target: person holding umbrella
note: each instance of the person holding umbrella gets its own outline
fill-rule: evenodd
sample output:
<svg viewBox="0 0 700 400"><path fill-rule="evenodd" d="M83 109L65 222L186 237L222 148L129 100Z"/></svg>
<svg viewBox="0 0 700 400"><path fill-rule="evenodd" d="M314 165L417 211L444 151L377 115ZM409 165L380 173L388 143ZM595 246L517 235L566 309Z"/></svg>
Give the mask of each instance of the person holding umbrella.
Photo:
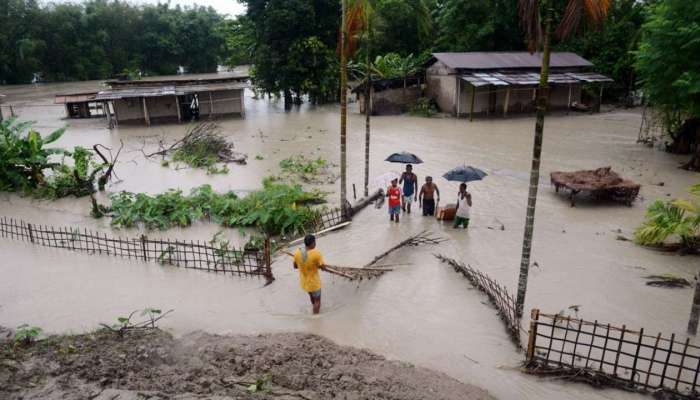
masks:
<svg viewBox="0 0 700 400"><path fill-rule="evenodd" d="M400 184L403 183L402 210L410 214L411 210L411 205L413 201L417 201L418 191L417 175L412 172L412 165L407 163L405 172L403 172L399 181Z"/></svg>
<svg viewBox="0 0 700 400"><path fill-rule="evenodd" d="M462 226L466 229L468 229L470 218L470 209L472 205L472 199L471 195L467 190L467 183L461 183L459 189L457 204L457 208L453 227L456 229Z"/></svg>
<svg viewBox="0 0 700 400"><path fill-rule="evenodd" d="M474 167L465 165L452 169L442 176L449 181L456 181L461 182L459 189L456 213L455 217L454 226L455 229L463 225L465 229L468 228L470 218L470 210L472 206L472 196L467 190L467 186L466 182L481 180L488 175L483 171Z"/></svg>

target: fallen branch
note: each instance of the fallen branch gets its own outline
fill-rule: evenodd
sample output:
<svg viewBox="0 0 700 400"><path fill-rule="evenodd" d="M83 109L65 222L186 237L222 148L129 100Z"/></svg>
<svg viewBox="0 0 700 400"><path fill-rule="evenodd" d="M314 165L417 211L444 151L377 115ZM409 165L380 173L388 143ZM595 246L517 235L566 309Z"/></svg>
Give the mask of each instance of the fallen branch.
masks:
<svg viewBox="0 0 700 400"><path fill-rule="evenodd" d="M372 261L365 265L365 267L369 267L373 266L393 252L403 247L411 246L430 245L436 245L448 240L440 237L433 237L431 233L427 230L421 232L406 239L386 251L375 257Z"/></svg>
<svg viewBox="0 0 700 400"><path fill-rule="evenodd" d="M176 141L171 145L160 150L149 154L145 154L146 158L157 156L179 155L182 160L195 167L204 167L213 162L247 164L247 154L238 153L233 150L233 143L227 141L220 131L220 127L214 121L206 121L197 124L190 128L184 137Z"/></svg>
<svg viewBox="0 0 700 400"><path fill-rule="evenodd" d="M691 282L684 278L674 276L670 274L664 274L662 275L650 275L643 277L647 280L646 284L650 286L676 288L689 287L691 286Z"/></svg>

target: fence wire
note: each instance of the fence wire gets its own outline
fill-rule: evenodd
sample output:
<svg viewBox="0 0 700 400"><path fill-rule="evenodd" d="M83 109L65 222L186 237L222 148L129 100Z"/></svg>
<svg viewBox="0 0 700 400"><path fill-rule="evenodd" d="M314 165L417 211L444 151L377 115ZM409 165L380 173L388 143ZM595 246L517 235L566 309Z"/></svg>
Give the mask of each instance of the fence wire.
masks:
<svg viewBox="0 0 700 400"><path fill-rule="evenodd" d="M0 221L0 237L28 242L40 246L64 249L91 254L102 254L137 260L150 261L186 268L241 275L263 276L272 279L272 273L268 263L269 258L262 249L248 250L237 249L226 245L216 246L209 242L163 239L150 239L144 235L134 238L111 237L103 233L72 227L56 227L34 224L12 218L2 217Z"/></svg>
<svg viewBox="0 0 700 400"><path fill-rule="evenodd" d="M536 308L532 311L527 353L527 364L529 369L536 373L574 376L583 377L585 381L603 382L608 385L634 390L670 392L676 397L698 399L698 376L700 372L700 347L690 343L690 337L683 340L677 339L675 333L665 337L662 333L647 335L642 328L638 331L628 329L625 325L618 327L596 321L592 322L554 314L542 314Z"/></svg>

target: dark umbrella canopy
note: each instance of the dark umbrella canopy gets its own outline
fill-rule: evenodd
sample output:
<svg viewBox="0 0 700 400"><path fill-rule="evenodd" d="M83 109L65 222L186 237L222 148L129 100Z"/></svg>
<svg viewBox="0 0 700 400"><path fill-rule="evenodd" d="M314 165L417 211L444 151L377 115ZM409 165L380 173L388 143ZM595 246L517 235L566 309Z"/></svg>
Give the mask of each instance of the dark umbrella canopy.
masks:
<svg viewBox="0 0 700 400"><path fill-rule="evenodd" d="M485 172L477 168L470 166L461 166L453 169L444 174L443 177L449 181L466 182L480 180L487 175Z"/></svg>
<svg viewBox="0 0 700 400"><path fill-rule="evenodd" d="M394 153L389 156L385 161L396 163L413 164L419 164L424 162L418 157L414 154L406 152L401 152L399 153Z"/></svg>

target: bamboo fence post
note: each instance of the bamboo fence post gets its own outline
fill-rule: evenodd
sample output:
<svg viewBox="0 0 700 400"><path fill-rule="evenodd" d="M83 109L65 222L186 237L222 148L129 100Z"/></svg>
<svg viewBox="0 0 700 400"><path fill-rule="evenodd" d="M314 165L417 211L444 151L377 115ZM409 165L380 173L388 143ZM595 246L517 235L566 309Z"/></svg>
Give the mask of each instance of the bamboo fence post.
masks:
<svg viewBox="0 0 700 400"><path fill-rule="evenodd" d="M532 362L534 359L536 342L538 322L539 316L539 309L533 309L531 312L531 318L529 331L528 336L528 343L526 357L528 362Z"/></svg>
<svg viewBox="0 0 700 400"><path fill-rule="evenodd" d="M571 366L574 367L574 365L576 358L576 350L580 336L581 331L583 322L582 319L578 319L579 324L576 336L572 353L572 359Z"/></svg>
<svg viewBox="0 0 700 400"><path fill-rule="evenodd" d="M143 256L144 261L148 261L146 246L147 238L145 234L142 234L140 237L141 246L142 250Z"/></svg>
<svg viewBox="0 0 700 400"><path fill-rule="evenodd" d="M562 342L562 346L560 354L559 362L558 362L560 366L563 366L562 361L566 346L570 324L570 316L566 316L566 322L565 333L564 338Z"/></svg>
<svg viewBox="0 0 700 400"><path fill-rule="evenodd" d="M607 326L605 339L602 351L601 360L599 370L602 372L604 364L605 364L605 355L609 338L610 329L610 325L608 322Z"/></svg>
<svg viewBox="0 0 700 400"><path fill-rule="evenodd" d="M618 367L619 362L620 354L622 348L625 332L626 334L626 326L624 325L623 324L622 329L620 335L618 347L616 354L614 367L613 372L613 376L617 376L616 372Z"/></svg>
<svg viewBox="0 0 700 400"><path fill-rule="evenodd" d="M642 327L639 332L639 341L638 341L633 362L631 374L630 379L630 385L633 386L634 384L635 375L640 351L642 344L644 336L644 330Z"/></svg>
<svg viewBox="0 0 700 400"><path fill-rule="evenodd" d="M588 351L585 364L585 368L587 368L589 363L591 354L594 344L596 336L597 324L598 320L594 320L594 325L591 336L591 342Z"/></svg>
<svg viewBox="0 0 700 400"><path fill-rule="evenodd" d="M650 362L649 367L647 371L647 375L645 381L645 387L648 387L648 384L653 366L656 354L661 336L661 332L659 332L656 338L655 344L653 348L651 357L650 358ZM699 363L699 367L700 369L700 365Z"/></svg>
<svg viewBox="0 0 700 400"><path fill-rule="evenodd" d="M661 376L661 379L659 387L662 388L665 380L666 376L665 376L670 359L672 352L673 346L675 342L675 333L671 335L671 337L669 347L667 354L666 360L664 364Z"/></svg>
<svg viewBox="0 0 700 400"><path fill-rule="evenodd" d="M679 365L678 372L674 388L674 391L677 391L679 383L683 369L683 364L685 360L690 339L689 337L686 339L683 351Z"/></svg>
<svg viewBox="0 0 700 400"><path fill-rule="evenodd" d="M28 232L31 243L34 243L34 240L32 226L30 223L27 223Z"/></svg>

